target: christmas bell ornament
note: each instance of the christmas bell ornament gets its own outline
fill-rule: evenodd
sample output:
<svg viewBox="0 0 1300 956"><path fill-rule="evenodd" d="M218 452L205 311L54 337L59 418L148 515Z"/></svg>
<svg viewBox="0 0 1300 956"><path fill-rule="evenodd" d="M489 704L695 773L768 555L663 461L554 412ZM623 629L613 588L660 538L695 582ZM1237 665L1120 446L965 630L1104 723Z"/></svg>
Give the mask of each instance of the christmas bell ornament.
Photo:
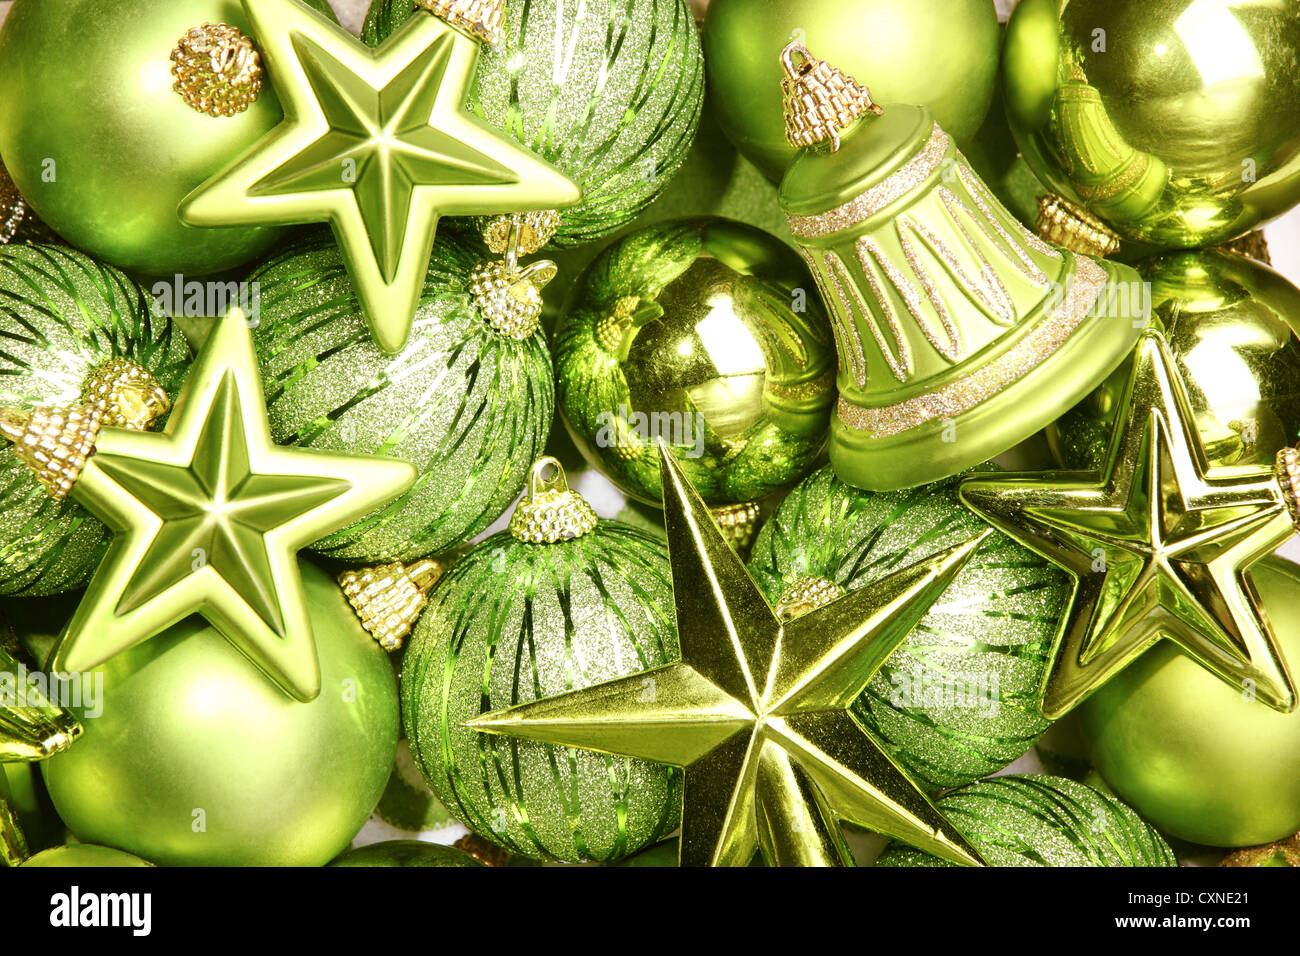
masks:
<svg viewBox="0 0 1300 956"><path fill-rule="evenodd" d="M1100 218L1121 238L1166 247L1199 247L1228 241L1300 203L1300 74L1294 67L1300 51L1300 21L1291 2L1256 7L1225 0L1145 0L1022 0L1008 24L1004 49L1003 74L1007 113L1020 150L1043 183L1062 198Z"/></svg>
<svg viewBox="0 0 1300 956"><path fill-rule="evenodd" d="M428 593L441 577L443 572L441 565L432 559L424 559L409 566L396 562L368 569L346 571L339 575L339 584L365 629L386 651L393 652L401 648L427 602Z"/></svg>
<svg viewBox="0 0 1300 956"><path fill-rule="evenodd" d="M590 685L669 662L679 652L671 614L670 570L662 542L617 521L597 521L588 504L569 488L557 460L543 457L532 468L528 490L512 517L510 529L487 539L456 561L431 597L402 660L403 722L415 761L440 801L474 832L510 852L539 859L611 861L660 840L678 826L681 781L675 770L647 761L584 752L479 733L464 723L488 711Z"/></svg>
<svg viewBox="0 0 1300 956"><path fill-rule="evenodd" d="M50 677L44 673L32 671L0 645L0 763L43 760L70 747L82 732L82 726L69 711L51 701ZM56 698L60 696L56 688L53 693Z"/></svg>
<svg viewBox="0 0 1300 956"><path fill-rule="evenodd" d="M1149 319L1135 271L1050 247L1024 228L990 193L925 107L886 105L878 115L862 86L792 42L782 54L790 142L805 144L782 180L781 205L830 311L840 355L839 400L831 431L830 458L840 478L858 488L886 490L917 486L958 473L1006 451L1049 423L1098 385L1129 351Z"/></svg>

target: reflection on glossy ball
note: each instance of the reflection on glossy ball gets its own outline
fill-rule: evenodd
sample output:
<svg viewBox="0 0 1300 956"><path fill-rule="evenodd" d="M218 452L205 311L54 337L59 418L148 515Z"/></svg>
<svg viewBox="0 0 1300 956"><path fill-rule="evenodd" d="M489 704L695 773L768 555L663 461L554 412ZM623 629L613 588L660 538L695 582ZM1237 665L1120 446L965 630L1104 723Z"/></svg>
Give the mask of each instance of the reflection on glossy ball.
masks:
<svg viewBox="0 0 1300 956"><path fill-rule="evenodd" d="M88 844L70 844L47 849L34 855L22 863L22 867L49 868L134 868L147 867L152 865L134 855L110 848Z"/></svg>
<svg viewBox="0 0 1300 956"><path fill-rule="evenodd" d="M1008 115L1022 151L1044 184L1102 217L1123 238L1169 247L1196 247L1231 239L1300 202L1300 5L1294 0L1259 3L1217 0L1022 0L1009 25L1003 62Z"/></svg>
<svg viewBox="0 0 1300 956"><path fill-rule="evenodd" d="M812 467L825 443L834 396L835 354L828 323L811 277L795 253L764 232L729 220L708 218L671 222L632 233L604 252L579 280L554 336L558 404L567 425L585 455L630 495L658 506L661 499L656 441L661 439L670 447L708 504L755 501L797 480Z"/></svg>

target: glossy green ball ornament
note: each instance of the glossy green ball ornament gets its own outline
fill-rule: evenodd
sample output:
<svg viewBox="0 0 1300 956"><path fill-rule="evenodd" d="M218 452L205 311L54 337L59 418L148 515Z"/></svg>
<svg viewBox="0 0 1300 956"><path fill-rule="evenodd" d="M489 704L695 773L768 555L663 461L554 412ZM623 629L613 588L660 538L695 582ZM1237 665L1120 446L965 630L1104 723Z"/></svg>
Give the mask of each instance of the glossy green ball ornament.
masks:
<svg viewBox="0 0 1300 956"><path fill-rule="evenodd" d="M181 222L176 209L183 198L274 127L283 116L275 92L264 80L245 110L214 116L190 105L175 89L173 53L191 29L226 23L247 37L250 31L238 0L139 0L129 3L85 3L80 0L21 0L11 9L0 33L0 156L26 200L45 223L74 245L130 271L149 275L206 274L237 267L262 253L276 241L278 231L259 228L196 229ZM195 64L204 70L211 56L202 48L193 49Z"/></svg>
<svg viewBox="0 0 1300 956"><path fill-rule="evenodd" d="M23 867L50 868L129 868L149 867L151 864L135 855L111 848L89 844L70 844L41 851L22 863Z"/></svg>
<svg viewBox="0 0 1300 956"><path fill-rule="evenodd" d="M1001 533L991 535L887 661L852 707L853 713L915 778L935 789L962 786L1003 768L1026 752L1050 724L1036 709L1047 658L1070 586L1067 576ZM763 592L786 617L792 617L977 535L988 526L959 503L954 479L904 492L863 493L840 481L827 466L796 487L760 531L748 567Z"/></svg>
<svg viewBox="0 0 1300 956"><path fill-rule="evenodd" d="M1150 291L1153 315L1163 325L1167 342L1188 395L1212 475L1227 476L1271 469L1277 452L1300 439L1300 290L1268 266L1249 258L1217 250L1174 252L1139 264L1140 272ZM1049 428L1049 437L1066 468L1088 469L1098 467L1105 453L1132 363L1126 362L1098 389Z"/></svg>
<svg viewBox="0 0 1300 956"><path fill-rule="evenodd" d="M1294 1L1258 5L1222 0L1143 0L1023 0L1009 22L1003 62L1008 115L1020 149L1041 180L1062 197L1086 207L1123 238L1168 247L1199 247L1232 239L1300 202L1300 17Z"/></svg>
<svg viewBox="0 0 1300 956"><path fill-rule="evenodd" d="M0 408L78 402L101 366L115 359L131 359L152 376L171 400L177 396L189 363L189 347L168 318L153 313L147 292L117 270L70 248L19 244L0 248ZM78 503L53 500L28 467L7 451L0 453L0 593L29 596L55 594L84 585L107 547L108 531Z"/></svg>
<svg viewBox="0 0 1300 956"><path fill-rule="evenodd" d="M279 443L329 451L403 458L420 471L416 483L403 495L361 521L319 541L314 549L333 558L370 563L414 559L465 544L505 511L522 490L529 467L543 449L553 416L554 388L550 354L540 331L518 339L497 331L475 300L470 276L480 257L448 234L436 245L410 337L401 353L387 355L373 342L339 252L330 241L314 240L288 250L259 268L250 278L260 289L260 315L254 336L264 380L273 438Z"/></svg>
<svg viewBox="0 0 1300 956"><path fill-rule="evenodd" d="M800 479L815 463L825 444L834 391L835 351L826 316L805 266L784 244L758 229L725 219L701 218L655 225L626 236L601 254L577 283L554 335L558 408L582 454L631 496L657 506L662 502L656 440L664 440L709 505L755 501Z"/></svg>
<svg viewBox="0 0 1300 956"><path fill-rule="evenodd" d="M293 700L261 675L223 636L194 616L114 658L103 667L102 714L83 718L87 730L72 749L42 764L45 781L61 818L79 838L132 852L161 865L325 865L347 847L377 803L393 763L399 729L398 693L388 657L364 631L333 578L305 561L301 566L321 668L322 693L309 704Z"/></svg>
<svg viewBox="0 0 1300 956"><path fill-rule="evenodd" d="M1163 832L1191 842L1216 846L1241 847L1275 842L1300 830L1300 712L1281 714L1253 700L1253 687L1230 688L1178 651L1172 643L1160 642L1081 706L1081 727L1090 744L1094 765L1109 786ZM1284 655L1292 662L1300 659L1300 568L1278 558L1265 558L1250 572Z"/></svg>
<svg viewBox="0 0 1300 956"><path fill-rule="evenodd" d="M999 29L995 5L989 0L854 0L711 0L704 25L704 48L708 70L710 99L727 134L742 153L778 182L796 153L786 141L781 105L780 51L794 37L870 87L878 102L925 105L961 144L971 139L980 127L993 100L999 52Z"/></svg>
<svg viewBox="0 0 1300 956"><path fill-rule="evenodd" d="M660 840L679 825L681 795L679 772L656 763L481 733L462 726L464 721L501 708L600 683L672 661L678 654L670 570L663 542L616 521L597 521L587 505L564 486L558 463L544 458L535 470L529 494L513 516L511 530L491 537L457 561L435 589L405 652L402 674L403 723L416 761L436 795L468 828L514 854L572 862L617 860Z"/></svg>
<svg viewBox="0 0 1300 956"><path fill-rule="evenodd" d="M348 851L328 865L332 867L468 867L473 868L485 865L471 855L455 848L416 840L396 840L366 846Z"/></svg>
<svg viewBox="0 0 1300 956"><path fill-rule="evenodd" d="M939 797L937 805L976 847L990 866L1088 867L1174 867L1179 865L1170 847L1136 812L1119 800L1084 785L1060 777L1034 775L994 777ZM952 866L938 858L892 843L876 861L877 867Z"/></svg>

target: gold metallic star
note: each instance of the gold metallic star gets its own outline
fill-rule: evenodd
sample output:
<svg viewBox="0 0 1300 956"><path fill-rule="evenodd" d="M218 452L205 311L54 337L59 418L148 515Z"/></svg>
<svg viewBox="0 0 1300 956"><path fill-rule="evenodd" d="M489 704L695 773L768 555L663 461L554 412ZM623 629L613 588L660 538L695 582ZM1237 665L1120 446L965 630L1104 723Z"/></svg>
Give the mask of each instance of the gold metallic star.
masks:
<svg viewBox="0 0 1300 956"><path fill-rule="evenodd" d="M244 0L244 8L285 112L285 120L241 160L190 195L180 206L183 220L197 226L331 221L377 345L389 352L399 351L406 341L420 297L440 216L521 212L567 206L580 200L580 189L557 170L465 108L480 46L470 35L420 10L375 51L299 0Z"/></svg>
<svg viewBox="0 0 1300 956"><path fill-rule="evenodd" d="M1009 535L1069 571L1079 583L1044 685L1042 712L1049 718L1061 717L1162 638L1176 642L1187 655L1237 689L1255 695L1277 710L1288 712L1296 707L1296 694L1246 569L1295 533L1279 483L1272 475L1212 480L1190 407L1171 355L1159 333L1149 332L1138 343L1133 372L1099 480L1047 474L969 480L959 488L962 502Z"/></svg>
<svg viewBox="0 0 1300 956"><path fill-rule="evenodd" d="M977 538L889 576L791 622L782 622L765 600L674 459L661 448L661 471L681 652L680 662L600 685L475 718L466 725L487 732L653 760L686 768L680 857L682 865L746 865L757 851L776 865L838 865L852 862L836 821L842 820L873 829L956 863L979 865L978 854L847 710L886 659L970 559L983 539Z"/></svg>

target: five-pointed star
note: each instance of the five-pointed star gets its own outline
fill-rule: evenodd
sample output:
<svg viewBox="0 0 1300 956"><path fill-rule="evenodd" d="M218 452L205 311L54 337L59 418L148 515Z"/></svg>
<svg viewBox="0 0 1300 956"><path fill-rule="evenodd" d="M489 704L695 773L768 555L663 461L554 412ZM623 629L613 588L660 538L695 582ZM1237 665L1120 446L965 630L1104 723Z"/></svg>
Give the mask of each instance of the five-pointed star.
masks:
<svg viewBox="0 0 1300 956"><path fill-rule="evenodd" d="M1045 682L1042 709L1049 719L1062 716L1163 637L1175 641L1186 654L1239 690L1252 691L1275 709L1290 712L1297 698L1246 568L1287 540L1294 531L1279 485L1271 476L1211 480L1194 418L1170 353L1159 333L1149 332L1140 340L1124 403L1099 480L1071 480L1071 476L1031 475L969 480L959 489L962 502L1011 536L1071 572L1079 586L1056 643L1053 663Z"/></svg>
<svg viewBox="0 0 1300 956"><path fill-rule="evenodd" d="M521 212L569 206L582 198L579 188L561 173L464 107L480 50L476 40L425 11L418 11L378 49L373 51L330 20L297 0L243 0L243 6L285 112L285 120L231 167L195 191L181 204L181 218L195 226L331 221L376 343L387 352L399 351L407 339L420 298L440 216Z"/></svg>
<svg viewBox="0 0 1300 956"><path fill-rule="evenodd" d="M295 552L367 513L408 488L416 476L411 464L391 459L336 456L275 446L271 439L258 367L245 317L237 309L216 324L190 372L163 433L103 428L71 495L115 532L112 544L59 643L52 666L56 671L85 672L197 611L291 695L303 700L313 699L320 690L319 666Z"/></svg>
<svg viewBox="0 0 1300 956"><path fill-rule="evenodd" d="M984 538L980 537L896 573L791 622L783 623L765 600L674 459L661 448L661 469L681 654L680 662L596 686L479 717L466 724L479 730L658 761L686 768L680 857L682 865L746 865L758 849L769 862L780 865L832 865L850 862L836 818L873 829L954 862L978 866L980 857L847 710L886 659L969 560Z"/></svg>

